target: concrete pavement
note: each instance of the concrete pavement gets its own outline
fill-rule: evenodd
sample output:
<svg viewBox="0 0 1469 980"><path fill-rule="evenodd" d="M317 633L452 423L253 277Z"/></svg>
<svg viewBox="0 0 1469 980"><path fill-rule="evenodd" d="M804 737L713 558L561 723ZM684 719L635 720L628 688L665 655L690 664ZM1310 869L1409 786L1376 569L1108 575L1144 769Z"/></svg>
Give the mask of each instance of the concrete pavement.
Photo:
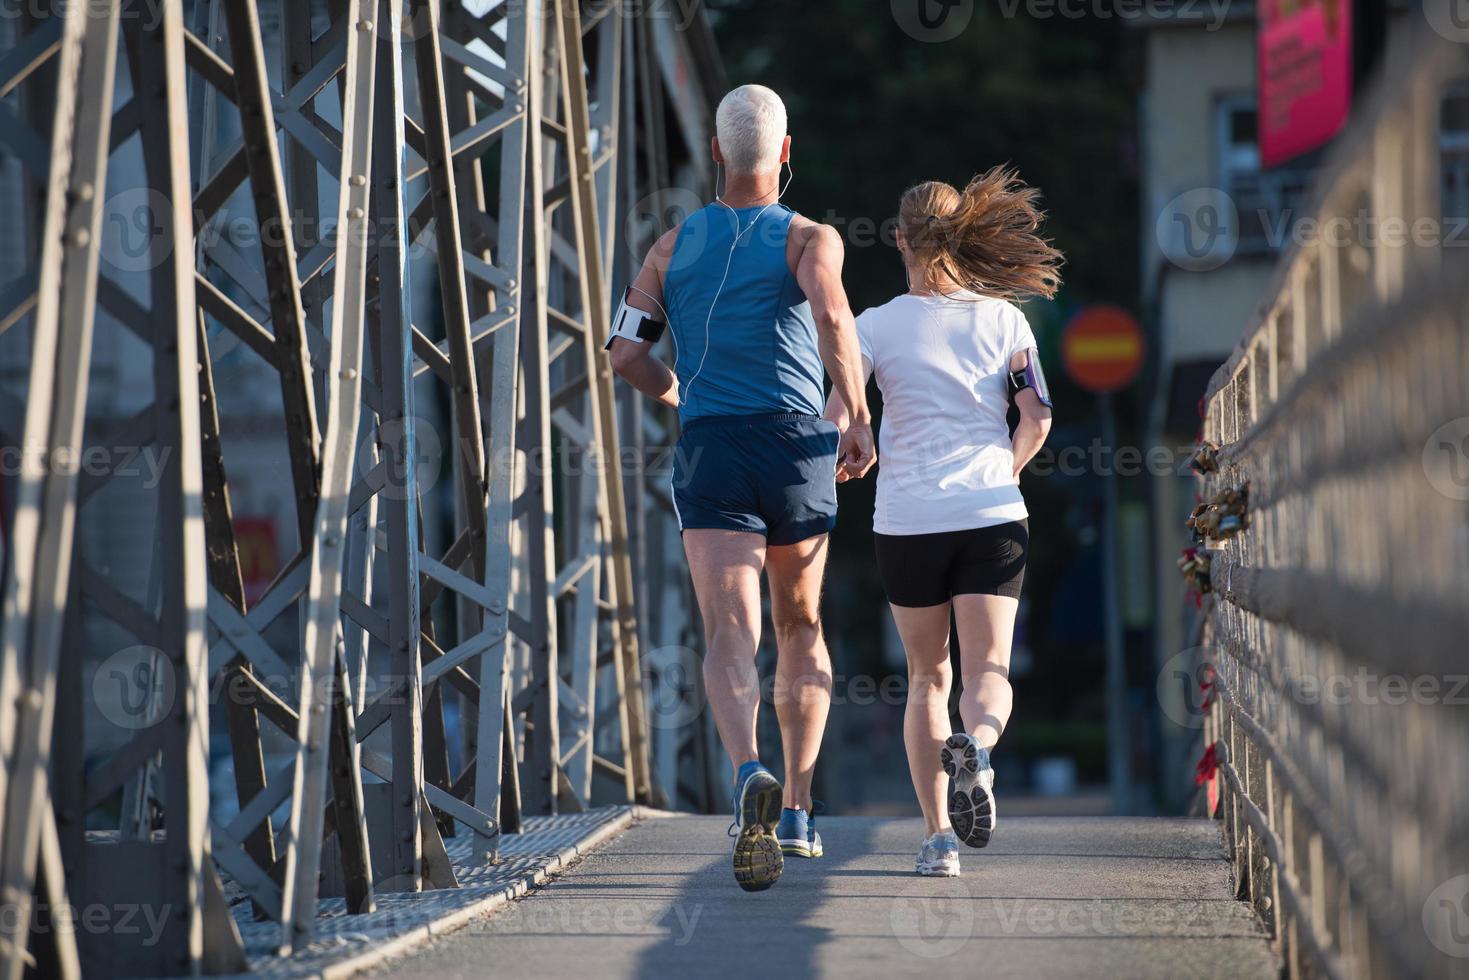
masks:
<svg viewBox="0 0 1469 980"><path fill-rule="evenodd" d="M817 861L788 860L782 880L767 893L743 894L731 879L726 817L657 816L637 825L534 893L375 971L401 977L534 977L731 976L760 980L813 976L854 977L1278 977L1279 963L1248 907L1232 898L1218 825L1201 819L1003 818L993 843L984 851L963 850L964 874L959 879L919 879L911 871L922 828L919 820L833 817L820 820L827 856Z"/></svg>

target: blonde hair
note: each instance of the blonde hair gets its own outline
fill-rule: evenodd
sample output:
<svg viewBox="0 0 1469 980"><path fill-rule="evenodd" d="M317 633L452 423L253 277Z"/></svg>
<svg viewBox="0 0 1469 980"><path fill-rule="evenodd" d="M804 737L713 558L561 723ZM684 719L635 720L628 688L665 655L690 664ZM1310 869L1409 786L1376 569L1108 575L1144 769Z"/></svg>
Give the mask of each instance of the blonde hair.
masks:
<svg viewBox="0 0 1469 980"><path fill-rule="evenodd" d="M899 225L913 256L928 279L951 280L961 287L983 295L1014 301L1035 297L1052 298L1060 284L1059 269L1065 256L1037 231L1045 214L1036 204L1039 192L1021 182L1015 169L1001 165L973 178L962 191L942 181L927 181L909 188L900 199Z"/></svg>

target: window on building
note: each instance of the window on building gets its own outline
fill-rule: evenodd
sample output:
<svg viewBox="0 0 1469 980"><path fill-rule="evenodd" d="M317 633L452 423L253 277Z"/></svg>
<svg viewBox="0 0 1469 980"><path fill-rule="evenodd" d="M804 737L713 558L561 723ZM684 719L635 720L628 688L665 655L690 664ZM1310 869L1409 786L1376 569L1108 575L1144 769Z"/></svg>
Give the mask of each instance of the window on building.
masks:
<svg viewBox="0 0 1469 980"><path fill-rule="evenodd" d="M1216 140L1220 189L1230 196L1238 212L1240 224L1237 252L1245 254L1267 254L1278 250L1288 243L1290 230L1311 175L1313 154L1262 173L1258 148L1256 98L1252 91L1221 97L1216 104Z"/></svg>
<svg viewBox="0 0 1469 980"><path fill-rule="evenodd" d="M1445 90L1440 106L1441 211L1444 218L1464 219L1469 216L1469 83L1462 83ZM1445 235L1465 235L1465 229L1449 226L1444 229Z"/></svg>

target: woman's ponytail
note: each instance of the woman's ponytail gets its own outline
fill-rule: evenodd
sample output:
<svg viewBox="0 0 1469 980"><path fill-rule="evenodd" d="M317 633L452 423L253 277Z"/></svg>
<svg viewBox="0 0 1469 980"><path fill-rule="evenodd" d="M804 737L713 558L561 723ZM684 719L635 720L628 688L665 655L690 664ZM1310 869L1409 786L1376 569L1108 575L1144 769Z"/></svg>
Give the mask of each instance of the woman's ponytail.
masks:
<svg viewBox="0 0 1469 980"><path fill-rule="evenodd" d="M948 183L929 181L910 188L901 200L899 223L911 251L926 274L936 281L950 280L961 287L983 295L1015 301L1033 297L1052 297L1060 284L1059 269L1064 256L1037 232L1044 213L1037 206L1038 191L1021 182L1015 169L999 165L971 180L961 193Z"/></svg>

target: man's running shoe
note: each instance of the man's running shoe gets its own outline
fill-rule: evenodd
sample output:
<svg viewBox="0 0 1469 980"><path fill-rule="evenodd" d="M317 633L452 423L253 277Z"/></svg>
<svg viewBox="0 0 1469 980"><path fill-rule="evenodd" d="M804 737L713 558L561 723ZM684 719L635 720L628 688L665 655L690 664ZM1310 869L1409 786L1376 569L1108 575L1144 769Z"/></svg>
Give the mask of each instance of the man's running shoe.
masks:
<svg viewBox="0 0 1469 980"><path fill-rule="evenodd" d="M926 838L921 847L916 863L916 871L920 876L939 877L960 877L960 867L957 838L951 830L936 833Z"/></svg>
<svg viewBox="0 0 1469 980"><path fill-rule="evenodd" d="M950 735L940 753L943 770L951 779L948 808L951 825L959 840L971 847L980 848L988 844L996 823L996 806L992 789L994 773L990 765L989 753L968 733Z"/></svg>
<svg viewBox="0 0 1469 980"><path fill-rule="evenodd" d="M756 761L741 766L736 785L734 823L730 830L736 838L732 859L734 876L741 888L747 891L762 891L772 886L783 872L783 856L775 832L781 813L782 787L768 770Z"/></svg>
<svg viewBox="0 0 1469 980"><path fill-rule="evenodd" d="M818 858L824 854L820 836L815 829L815 814L799 808L785 808L782 812L776 835L782 852L786 855L804 858Z"/></svg>

